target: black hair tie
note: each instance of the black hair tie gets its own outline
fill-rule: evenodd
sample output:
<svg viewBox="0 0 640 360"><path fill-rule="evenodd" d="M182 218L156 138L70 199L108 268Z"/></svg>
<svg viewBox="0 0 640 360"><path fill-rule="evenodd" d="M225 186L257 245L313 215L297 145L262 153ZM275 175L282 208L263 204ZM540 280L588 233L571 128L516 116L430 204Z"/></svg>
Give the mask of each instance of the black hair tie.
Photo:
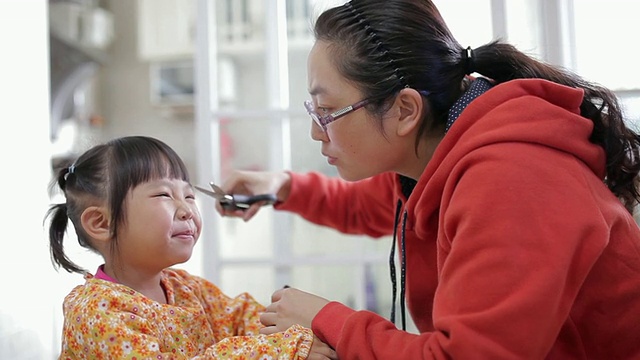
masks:
<svg viewBox="0 0 640 360"><path fill-rule="evenodd" d="M474 72L474 68L475 66L473 56L473 51L470 45L467 48L462 51L462 59L464 62L465 70L465 74L469 75L470 74Z"/></svg>

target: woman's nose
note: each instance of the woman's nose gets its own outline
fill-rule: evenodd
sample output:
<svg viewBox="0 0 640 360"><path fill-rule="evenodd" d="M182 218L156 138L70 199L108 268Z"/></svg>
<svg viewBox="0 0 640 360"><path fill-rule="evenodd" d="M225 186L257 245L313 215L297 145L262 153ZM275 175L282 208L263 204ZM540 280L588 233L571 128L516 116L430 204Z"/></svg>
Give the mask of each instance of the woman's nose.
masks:
<svg viewBox="0 0 640 360"><path fill-rule="evenodd" d="M314 121L312 119L311 124L310 134L312 139L316 141L328 141L328 136L326 132Z"/></svg>

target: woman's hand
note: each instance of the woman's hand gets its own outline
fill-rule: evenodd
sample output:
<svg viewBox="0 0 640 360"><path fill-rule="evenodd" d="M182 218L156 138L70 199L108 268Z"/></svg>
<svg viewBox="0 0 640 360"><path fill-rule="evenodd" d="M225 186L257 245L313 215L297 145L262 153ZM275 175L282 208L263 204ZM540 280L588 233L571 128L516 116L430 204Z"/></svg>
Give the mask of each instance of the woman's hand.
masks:
<svg viewBox="0 0 640 360"><path fill-rule="evenodd" d="M274 172L244 171L235 170L231 174L220 187L227 193L232 194L258 195L261 194L276 194L278 202L284 202L289 196L291 177L287 172ZM216 203L216 210L223 216L228 216L239 217L246 221L250 220L261 208L261 204L257 203L245 210L226 210L218 203Z"/></svg>
<svg viewBox="0 0 640 360"><path fill-rule="evenodd" d="M298 324L311 329L311 323L313 319L317 314L329 301L321 297L293 288L284 288L274 292L271 298L272 303L266 307L265 311L260 317L260 321L265 327L259 331L263 334L272 334L278 332L284 331L294 324Z"/></svg>
<svg viewBox="0 0 640 360"><path fill-rule="evenodd" d="M338 360L337 352L327 344L323 342L318 338L314 335L313 343L312 344L309 355L306 360Z"/></svg>

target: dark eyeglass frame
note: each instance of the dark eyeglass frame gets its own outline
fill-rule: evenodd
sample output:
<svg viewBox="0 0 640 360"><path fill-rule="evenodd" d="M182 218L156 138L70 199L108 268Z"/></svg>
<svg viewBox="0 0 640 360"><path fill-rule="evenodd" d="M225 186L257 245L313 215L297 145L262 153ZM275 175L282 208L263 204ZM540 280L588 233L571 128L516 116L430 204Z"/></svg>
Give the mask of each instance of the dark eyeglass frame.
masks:
<svg viewBox="0 0 640 360"><path fill-rule="evenodd" d="M353 104L345 107L327 115L321 116L316 110L313 104L310 100L305 100L304 105L309 115L318 126L320 126L326 133L326 126L344 116L365 106L370 102L370 99L365 99Z"/></svg>

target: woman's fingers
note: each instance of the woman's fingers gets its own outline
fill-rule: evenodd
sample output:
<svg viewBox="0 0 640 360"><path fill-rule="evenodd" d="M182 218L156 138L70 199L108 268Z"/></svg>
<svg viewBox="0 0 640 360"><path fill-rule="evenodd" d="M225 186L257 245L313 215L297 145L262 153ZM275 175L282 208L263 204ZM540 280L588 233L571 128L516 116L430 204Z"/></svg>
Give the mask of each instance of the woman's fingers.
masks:
<svg viewBox="0 0 640 360"><path fill-rule="evenodd" d="M261 206L259 203L256 203L251 205L248 209L244 210L241 217L245 222L248 221L260 210Z"/></svg>

